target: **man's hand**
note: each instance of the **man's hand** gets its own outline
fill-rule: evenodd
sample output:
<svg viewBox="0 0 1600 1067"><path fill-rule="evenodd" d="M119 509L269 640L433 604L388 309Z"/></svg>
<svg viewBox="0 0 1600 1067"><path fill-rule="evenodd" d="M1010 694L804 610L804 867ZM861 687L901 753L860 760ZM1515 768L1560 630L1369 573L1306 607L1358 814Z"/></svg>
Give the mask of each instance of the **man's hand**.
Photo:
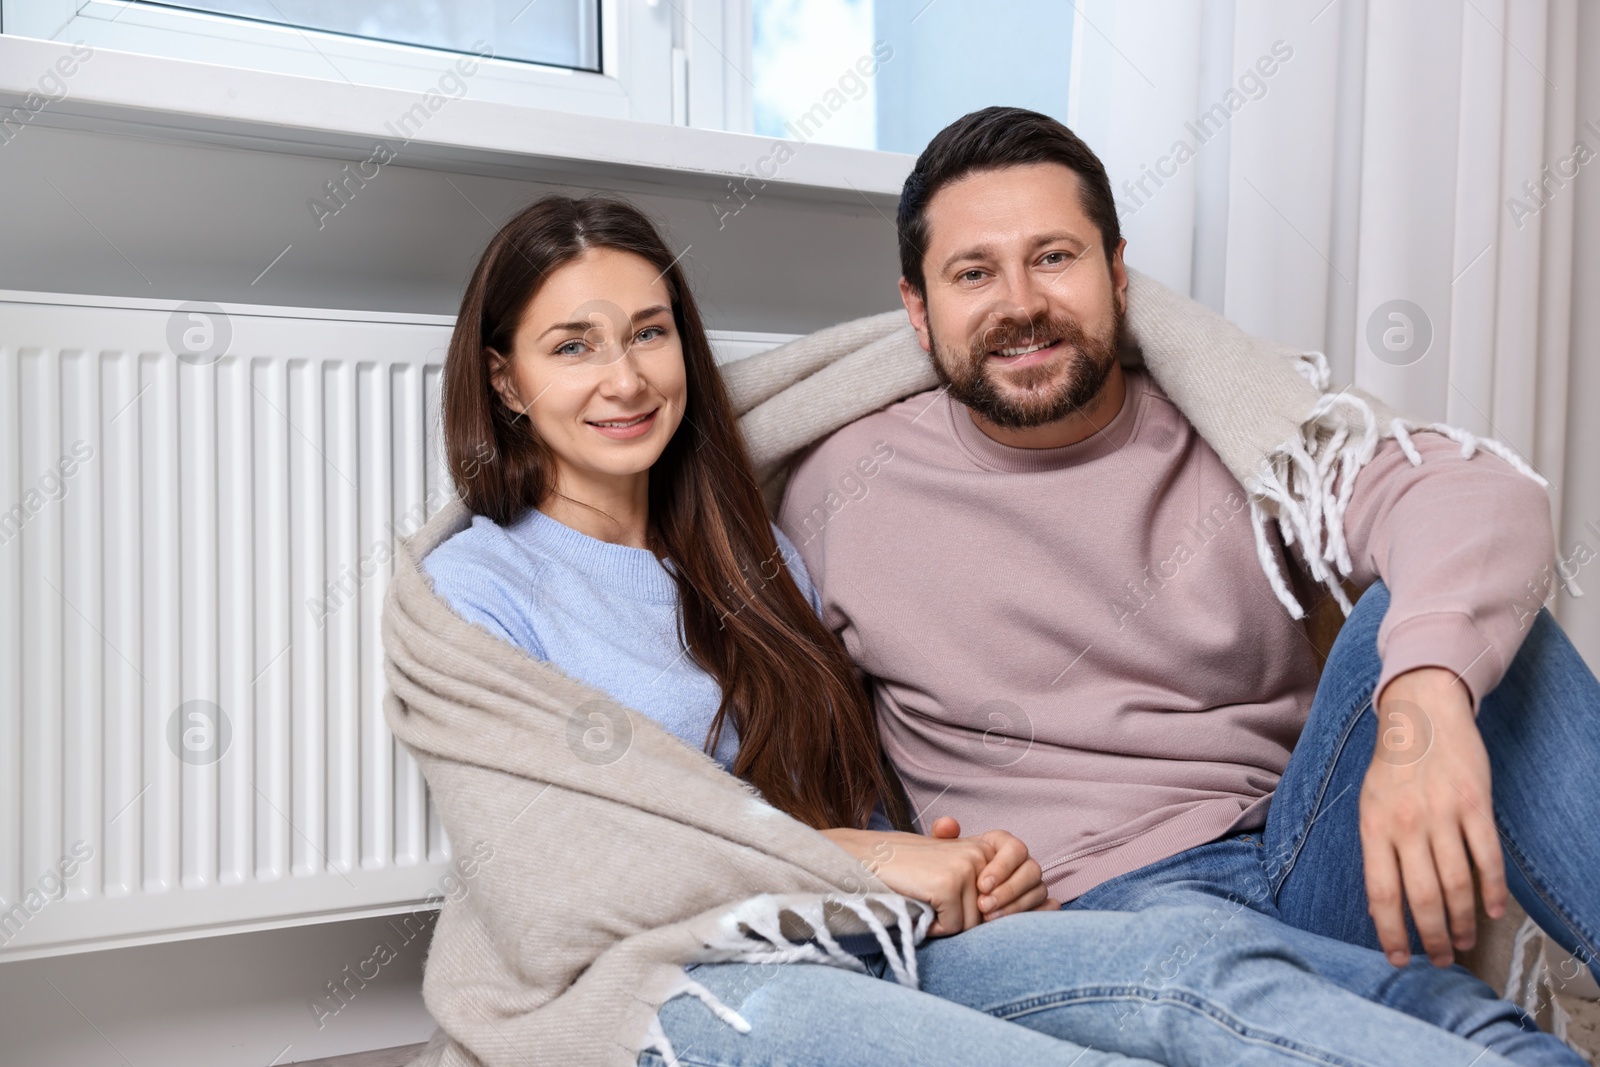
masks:
<svg viewBox="0 0 1600 1067"><path fill-rule="evenodd" d="M895 893L930 904L936 915L928 936L943 936L960 933L990 919L1040 906L1046 898L1037 863L1029 858L1025 844L1006 832L994 831L974 837L959 838L959 827L953 819L936 820L933 835L848 829L826 829L822 833L863 863Z"/></svg>
<svg viewBox="0 0 1600 1067"><path fill-rule="evenodd" d="M1425 666L1396 676L1386 685L1378 700L1378 733L1374 757L1361 789L1359 822L1369 907L1383 949L1393 965L1402 966L1411 958L1403 911L1407 903L1426 954L1435 965L1448 966L1453 960L1452 947L1465 950L1475 943L1473 866L1477 871L1489 916L1503 915L1507 896L1502 853L1493 817L1488 755L1474 720L1468 691L1452 671Z"/></svg>

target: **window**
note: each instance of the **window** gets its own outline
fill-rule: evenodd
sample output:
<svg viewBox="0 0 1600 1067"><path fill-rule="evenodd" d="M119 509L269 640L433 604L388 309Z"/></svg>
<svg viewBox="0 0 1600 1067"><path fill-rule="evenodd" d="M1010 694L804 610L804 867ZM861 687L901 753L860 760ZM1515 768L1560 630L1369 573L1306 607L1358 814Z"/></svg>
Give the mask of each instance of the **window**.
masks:
<svg viewBox="0 0 1600 1067"><path fill-rule="evenodd" d="M417 92L431 90L463 54L486 57L459 94L479 100L653 122L683 122L690 112L680 25L672 0L200 0L0 0L0 30L6 33L238 68L289 74ZM698 111L716 128L723 120L722 83L701 79ZM722 5L741 6L747 0L706 0L695 21L720 33Z"/></svg>
<svg viewBox="0 0 1600 1067"><path fill-rule="evenodd" d="M970 111L989 105L1012 105L1030 108L1066 121L1075 6L1062 0L1008 0L1004 4L951 0L754 0L754 132L765 135L916 154L942 126Z"/></svg>
<svg viewBox="0 0 1600 1067"><path fill-rule="evenodd" d="M266 23L331 32L355 37L476 54L485 42L497 57L594 72L600 72L599 0L361 0L357 2L328 3L315 0L168 0L163 6L238 17Z"/></svg>
<svg viewBox="0 0 1600 1067"><path fill-rule="evenodd" d="M472 99L905 153L918 153L937 129L970 110L997 103L1030 107L1066 121L1077 6L1062 0L1006 0L1005 4L955 0L282 0L0 0L0 30L121 50L421 92L433 87L459 52L490 55L464 91Z"/></svg>

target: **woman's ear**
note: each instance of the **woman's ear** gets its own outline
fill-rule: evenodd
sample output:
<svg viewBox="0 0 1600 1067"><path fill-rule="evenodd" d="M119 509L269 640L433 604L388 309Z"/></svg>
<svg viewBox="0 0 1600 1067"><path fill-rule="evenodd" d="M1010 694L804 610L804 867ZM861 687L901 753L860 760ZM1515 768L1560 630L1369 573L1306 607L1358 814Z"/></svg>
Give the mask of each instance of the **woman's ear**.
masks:
<svg viewBox="0 0 1600 1067"><path fill-rule="evenodd" d="M511 359L492 348L485 347L485 351L489 360L489 371L490 383L505 405L515 416L525 415L526 411L517 394L511 371Z"/></svg>

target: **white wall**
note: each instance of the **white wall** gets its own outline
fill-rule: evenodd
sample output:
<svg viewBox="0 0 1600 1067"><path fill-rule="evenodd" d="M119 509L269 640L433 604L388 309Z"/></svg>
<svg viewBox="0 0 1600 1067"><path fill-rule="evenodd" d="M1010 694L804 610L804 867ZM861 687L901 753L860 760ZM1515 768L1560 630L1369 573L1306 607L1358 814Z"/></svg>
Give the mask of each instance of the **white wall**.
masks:
<svg viewBox="0 0 1600 1067"><path fill-rule="evenodd" d="M757 184L737 197L722 183L701 178L681 186L583 173L515 178L395 163L384 167L320 228L306 201L319 197L349 159L160 140L33 125L0 149L0 202L8 206L0 289L447 314L455 314L468 271L494 230L515 211L548 192L618 191L657 217L678 249L711 327L801 333L847 318L898 306L891 204L853 195L825 204ZM753 159L766 143L750 137ZM255 280L287 246L281 260Z"/></svg>

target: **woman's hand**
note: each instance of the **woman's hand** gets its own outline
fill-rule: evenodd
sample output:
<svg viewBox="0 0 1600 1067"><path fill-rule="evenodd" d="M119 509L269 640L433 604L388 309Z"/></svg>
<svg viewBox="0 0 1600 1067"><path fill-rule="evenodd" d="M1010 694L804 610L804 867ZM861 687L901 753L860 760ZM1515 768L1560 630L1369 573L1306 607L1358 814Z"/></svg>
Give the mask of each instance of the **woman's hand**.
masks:
<svg viewBox="0 0 1600 1067"><path fill-rule="evenodd" d="M932 835L847 829L826 830L822 832L865 865L893 891L929 904L936 912L929 936L947 936L1018 911L1055 907L1041 882L1039 865L1029 857L1025 844L1005 831L991 831L975 837L961 838L956 820L943 817L935 822Z"/></svg>
<svg viewBox="0 0 1600 1067"><path fill-rule="evenodd" d="M1059 910L1060 903L1050 898L1043 883L1040 865L1031 857L1025 844L1008 832L996 830L980 835L974 840L985 841L995 848L994 854L977 877L978 905L984 922L1015 913L1030 910ZM937 839L960 839L959 822L951 817L940 817L931 826L931 836Z"/></svg>

